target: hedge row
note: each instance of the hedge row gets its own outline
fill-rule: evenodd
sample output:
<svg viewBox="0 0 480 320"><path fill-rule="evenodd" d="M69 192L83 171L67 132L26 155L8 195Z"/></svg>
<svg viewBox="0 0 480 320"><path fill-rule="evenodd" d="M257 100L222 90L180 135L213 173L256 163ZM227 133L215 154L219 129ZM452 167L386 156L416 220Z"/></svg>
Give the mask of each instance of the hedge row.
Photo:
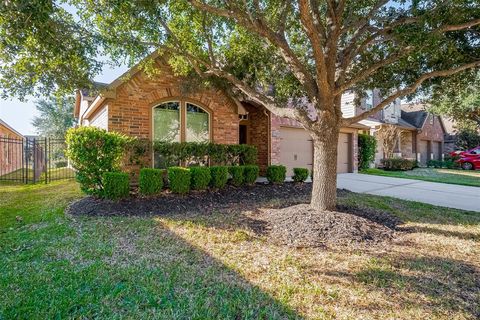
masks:
<svg viewBox="0 0 480 320"><path fill-rule="evenodd" d="M164 168L181 165L205 165L209 163L217 165L233 166L240 165L253 165L257 163L257 150L255 146L247 145L233 145L219 144L207 142L206 143L188 142L163 142L157 141L153 142L146 140L137 139L129 143L128 153L129 155L129 162L142 165L142 159L151 155L153 151L157 160L157 166Z"/></svg>
<svg viewBox="0 0 480 320"><path fill-rule="evenodd" d="M391 171L404 171L411 170L416 167L418 166L418 164L416 160L407 159L401 158L393 158L389 159L382 159L381 162L383 166L384 170Z"/></svg>
<svg viewBox="0 0 480 320"><path fill-rule="evenodd" d="M224 166L202 167L192 167L188 168L180 167L171 167L166 170L145 168L140 170L139 183L139 192L143 195L149 195L159 193L164 185L163 180L167 177L169 184L169 188L173 193L183 194L187 193L191 190L204 190L210 187L218 189L223 187L227 184L229 177L229 173L231 178L230 183L235 186L240 186L246 184L254 184L258 176L259 170L258 166L249 165L247 166L234 166L230 167Z"/></svg>

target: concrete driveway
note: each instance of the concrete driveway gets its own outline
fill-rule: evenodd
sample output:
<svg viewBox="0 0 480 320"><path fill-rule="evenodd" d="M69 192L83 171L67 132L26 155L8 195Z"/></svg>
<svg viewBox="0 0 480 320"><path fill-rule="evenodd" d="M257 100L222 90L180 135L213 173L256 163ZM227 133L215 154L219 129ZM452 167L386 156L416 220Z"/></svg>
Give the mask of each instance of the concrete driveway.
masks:
<svg viewBox="0 0 480 320"><path fill-rule="evenodd" d="M446 207L480 212L480 187L473 187L438 183L407 179L386 177L362 174L347 173L338 175L338 188L346 189L354 192L393 197L436 205Z"/></svg>

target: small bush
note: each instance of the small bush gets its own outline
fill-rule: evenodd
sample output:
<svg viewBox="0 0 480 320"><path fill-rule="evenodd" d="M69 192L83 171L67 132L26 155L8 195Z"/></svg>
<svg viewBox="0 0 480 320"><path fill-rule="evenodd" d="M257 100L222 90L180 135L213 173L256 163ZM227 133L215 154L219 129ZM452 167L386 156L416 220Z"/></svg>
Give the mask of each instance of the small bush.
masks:
<svg viewBox="0 0 480 320"><path fill-rule="evenodd" d="M94 127L80 127L69 129L66 134L66 141L67 147L66 154L75 170L77 180L80 184L81 190L87 194L98 195L102 195L103 191L102 177L105 172L114 172L119 171L122 159L123 158L126 146L132 139L116 132L108 132L105 130Z"/></svg>
<svg viewBox="0 0 480 320"><path fill-rule="evenodd" d="M170 190L175 193L184 194L190 192L191 180L191 174L189 169L180 167L169 167L168 170L168 177Z"/></svg>
<svg viewBox="0 0 480 320"><path fill-rule="evenodd" d="M139 178L139 190L140 194L145 195L150 195L158 193L162 190L163 186L163 179L165 171L160 169L146 168L140 169Z"/></svg>
<svg viewBox="0 0 480 320"><path fill-rule="evenodd" d="M129 194L130 185L129 187L129 176L127 173L119 172L106 172L103 175L102 183L103 181L103 197L108 199L115 200L127 197Z"/></svg>
<svg viewBox="0 0 480 320"><path fill-rule="evenodd" d="M377 142L376 137L365 134L359 134L358 137L358 165L360 169L368 169L375 158L376 148Z"/></svg>
<svg viewBox="0 0 480 320"><path fill-rule="evenodd" d="M305 182L309 175L309 170L305 168L293 168L294 176L292 177L295 182Z"/></svg>
<svg viewBox="0 0 480 320"><path fill-rule="evenodd" d="M213 188L217 188L219 189L225 187L226 184L228 180L228 168L225 166L211 166L210 169L211 179L210 184Z"/></svg>
<svg viewBox="0 0 480 320"><path fill-rule="evenodd" d="M247 184L254 184L256 181L258 177L259 173L259 167L255 165L248 165L244 166L244 182Z"/></svg>
<svg viewBox="0 0 480 320"><path fill-rule="evenodd" d="M211 178L210 168L208 167L192 167L190 168L191 178L191 185L192 189L197 190L206 190L210 182Z"/></svg>
<svg viewBox="0 0 480 320"><path fill-rule="evenodd" d="M235 186L239 186L243 184L244 182L244 167L242 166L232 166L228 168L228 170L232 178L231 180L231 184Z"/></svg>
<svg viewBox="0 0 480 320"><path fill-rule="evenodd" d="M266 171L267 180L271 183L282 183L285 181L286 177L286 167L282 165L272 165L267 167L267 173Z"/></svg>
<svg viewBox="0 0 480 320"><path fill-rule="evenodd" d="M428 160L427 163L427 167L442 168L443 164L443 161L439 160Z"/></svg>
<svg viewBox="0 0 480 320"><path fill-rule="evenodd" d="M395 171L404 171L411 170L417 166L417 161L408 159L398 158L394 158L390 159L382 159L381 162L383 166L384 170Z"/></svg>

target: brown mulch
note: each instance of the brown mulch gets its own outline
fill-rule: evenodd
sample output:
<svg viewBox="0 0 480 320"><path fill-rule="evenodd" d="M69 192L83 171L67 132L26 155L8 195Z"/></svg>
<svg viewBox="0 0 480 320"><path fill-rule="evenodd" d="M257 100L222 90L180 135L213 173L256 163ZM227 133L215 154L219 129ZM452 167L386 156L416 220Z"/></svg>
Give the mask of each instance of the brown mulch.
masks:
<svg viewBox="0 0 480 320"><path fill-rule="evenodd" d="M318 247L330 244L377 243L391 239L398 225L402 223L399 219L385 212L370 208L339 205L336 212L317 212L307 205L310 199L311 184L284 183L279 185L261 184L256 184L252 186L238 187L228 186L224 189L216 191L194 192L184 196L177 195L166 192L154 197L146 197L134 196L128 199L117 201L104 200L91 197L86 197L73 203L67 208L66 212L73 215L114 216L140 216L198 214L209 214L213 212L218 212L230 214L245 211L251 211L256 212L250 221L256 232L267 234L269 238L275 242L297 247ZM351 192L344 190L337 190L338 197L346 197Z"/></svg>
<svg viewBox="0 0 480 320"><path fill-rule="evenodd" d="M306 204L301 204L279 209L269 209L262 212L258 218L266 222L269 236L274 242L295 247L322 247L328 245L349 245L355 243L377 243L392 239L394 231L386 226L354 214L334 211L317 211Z"/></svg>

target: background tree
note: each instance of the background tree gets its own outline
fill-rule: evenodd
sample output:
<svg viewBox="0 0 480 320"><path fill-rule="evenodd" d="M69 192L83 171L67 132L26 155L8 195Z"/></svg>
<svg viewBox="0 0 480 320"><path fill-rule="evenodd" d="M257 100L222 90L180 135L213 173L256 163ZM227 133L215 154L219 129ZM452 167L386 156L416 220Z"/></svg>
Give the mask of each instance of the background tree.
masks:
<svg viewBox="0 0 480 320"><path fill-rule="evenodd" d="M36 102L36 108L40 115L33 118L32 124L36 129L37 133L42 136L61 138L65 137L65 134L68 129L74 126L75 122L73 114L74 102L74 98L70 96L71 97L53 97L46 99L41 99Z"/></svg>
<svg viewBox="0 0 480 320"><path fill-rule="evenodd" d="M403 96L410 95L420 88L427 88L440 78L480 66L479 37L480 7L476 0L443 1L439 0L394 1L382 0L355 1L351 0L247 0L243 1L213 0L161 0L157 1L71 0L78 9L80 30L87 39L79 56L87 64L78 66L90 67L88 58L93 49L102 49L115 61L142 61L141 66L147 73L155 73L154 59L145 59L153 50L165 55L176 74L200 78L204 84L221 88L236 101L246 101L264 107L279 116L298 120L310 134L314 145L314 174L311 205L318 210L333 210L336 205L336 168L337 146L340 127L347 126L366 118ZM351 118L343 118L341 110L341 95L349 89L360 93L373 88L381 89L384 100L370 110ZM67 28L67 33L72 35L67 41L75 44L78 37ZM7 39L13 37L22 46L23 40L6 33ZM14 73L24 74L21 69L14 69ZM30 30L28 25L22 25L18 28ZM15 55L7 55L8 59L15 60ZM62 54L59 61L67 62Z"/></svg>
<svg viewBox="0 0 480 320"><path fill-rule="evenodd" d="M456 147L460 150L468 150L480 145L480 133L478 128L474 129L470 127L460 127L456 135L456 143L455 141Z"/></svg>
<svg viewBox="0 0 480 320"><path fill-rule="evenodd" d="M466 126L470 125L480 129L480 72L476 71L472 71L446 79L432 89L432 94L429 99L430 111L436 114L449 117L461 126Z"/></svg>
<svg viewBox="0 0 480 320"><path fill-rule="evenodd" d="M384 158L389 159L393 158L394 151L397 144L400 138L402 130L397 127L399 126L388 124L386 124L381 126L379 130L376 131L376 136L381 143L383 150Z"/></svg>

